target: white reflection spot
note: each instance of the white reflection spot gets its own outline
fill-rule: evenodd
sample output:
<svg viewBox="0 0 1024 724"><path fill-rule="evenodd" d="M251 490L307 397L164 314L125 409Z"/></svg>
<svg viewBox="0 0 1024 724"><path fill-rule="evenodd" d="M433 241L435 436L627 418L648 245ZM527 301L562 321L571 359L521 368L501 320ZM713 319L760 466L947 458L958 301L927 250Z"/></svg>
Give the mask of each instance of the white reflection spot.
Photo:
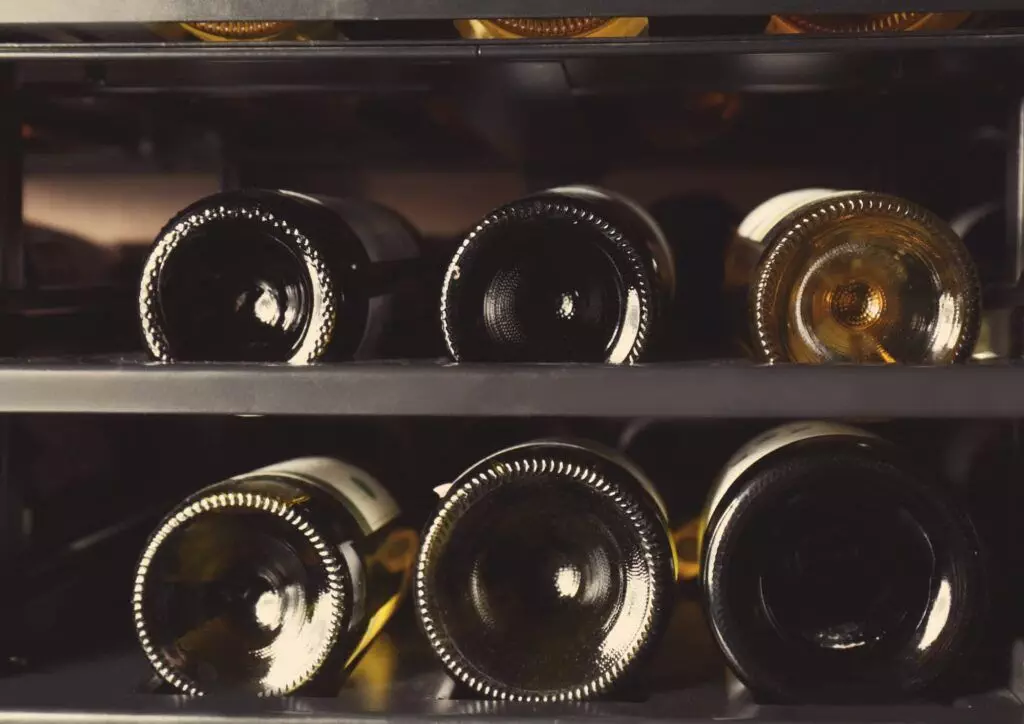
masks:
<svg viewBox="0 0 1024 724"><path fill-rule="evenodd" d="M952 591L948 579L944 579L940 582L937 594L928 614L924 632L917 647L919 651L924 651L931 647L947 624L950 613Z"/></svg>
<svg viewBox="0 0 1024 724"><path fill-rule="evenodd" d="M578 594L581 586L582 580L581 572L575 566L569 565L564 565L557 570L555 574L555 588L560 598L573 598Z"/></svg>

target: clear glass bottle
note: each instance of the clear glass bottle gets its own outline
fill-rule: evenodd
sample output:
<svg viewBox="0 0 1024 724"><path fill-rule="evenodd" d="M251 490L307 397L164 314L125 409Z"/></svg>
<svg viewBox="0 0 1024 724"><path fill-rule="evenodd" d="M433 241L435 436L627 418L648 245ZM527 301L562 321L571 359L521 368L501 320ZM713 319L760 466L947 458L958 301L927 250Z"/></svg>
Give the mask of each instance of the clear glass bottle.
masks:
<svg viewBox="0 0 1024 724"><path fill-rule="evenodd" d="M451 485L425 531L415 574L416 605L421 625L441 662L458 682L480 695L494 699L531 702L582 700L605 692L631 673L665 628L676 577L676 556L663 505L644 474L617 453L588 442L536 441L503 450L475 464Z"/></svg>
<svg viewBox="0 0 1024 724"><path fill-rule="evenodd" d="M586 185L551 189L501 207L484 218L465 239L451 261L442 288L441 309L442 327L449 353L456 361L581 362L634 363L647 354L660 317L675 295L675 264L673 252L657 223L638 204L614 192Z"/></svg>
<svg viewBox="0 0 1024 724"><path fill-rule="evenodd" d="M134 620L140 644L157 673L180 692L192 695L232 692L262 696L284 695L300 689L313 694L335 694L347 672L393 614L407 587L418 541L413 531L398 524L399 508L385 488L365 471L333 458L302 458L273 465L206 487L185 500L167 516L148 541L137 566L133 599Z"/></svg>
<svg viewBox="0 0 1024 724"><path fill-rule="evenodd" d="M947 224L926 209L900 198L872 192L805 189L776 196L755 209L742 222L727 256L726 285L749 285L749 308L753 353L768 363L868 362L938 364L962 361L970 356L978 333L980 298L978 276L967 249Z"/></svg>
<svg viewBox="0 0 1024 724"><path fill-rule="evenodd" d="M628 37L641 35L646 32L649 20L645 17L620 17L610 18L588 17L566 17L564 18L512 18L455 20L455 26L463 37L473 39L568 38Z"/></svg>
<svg viewBox="0 0 1024 724"><path fill-rule="evenodd" d="M928 690L955 666L968 662L986 606L985 577L979 541L969 520L937 482L903 458L893 445L863 430L833 423L803 421L771 429L741 448L725 466L710 493L702 522L700 576L711 629L733 671L751 690L768 700L804 702L858 702L893 699Z"/></svg>
<svg viewBox="0 0 1024 724"><path fill-rule="evenodd" d="M766 32L776 34L813 33L820 34L897 32L904 31L932 31L952 29L962 24L970 13L925 13L901 12L857 15L773 15L770 20Z"/></svg>
<svg viewBox="0 0 1024 724"><path fill-rule="evenodd" d="M139 298L140 317L147 348L160 361L261 361L303 364L325 359L361 358L375 354L403 311L398 294L416 276L421 250L413 228L394 212L363 200L322 199L286 191L245 190L221 193L205 198L180 212L163 228L145 264Z"/></svg>

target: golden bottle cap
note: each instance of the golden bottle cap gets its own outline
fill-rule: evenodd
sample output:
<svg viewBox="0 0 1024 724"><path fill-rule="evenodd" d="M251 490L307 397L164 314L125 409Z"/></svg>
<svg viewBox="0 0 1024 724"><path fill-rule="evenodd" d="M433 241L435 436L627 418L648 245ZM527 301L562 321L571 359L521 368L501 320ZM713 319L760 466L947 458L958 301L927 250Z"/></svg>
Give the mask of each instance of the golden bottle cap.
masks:
<svg viewBox="0 0 1024 724"><path fill-rule="evenodd" d="M629 17L607 18L585 17L571 17L567 18L513 18L456 20L455 25L463 37L475 39L555 38L606 37L629 37L639 35L645 31L648 22L646 17Z"/></svg>
<svg viewBox="0 0 1024 724"><path fill-rule="evenodd" d="M184 29L199 38L207 41L230 40L271 40L295 32L297 25L294 21L228 21L226 22L193 22L180 24Z"/></svg>
<svg viewBox="0 0 1024 724"><path fill-rule="evenodd" d="M766 362L869 362L938 364L964 360L971 352L978 332L980 291L977 273L966 247L946 223L927 210L902 199L878 193L852 192L829 195L800 207L776 224L764 238L765 251L755 271L751 287L751 307L755 345Z"/></svg>
<svg viewBox="0 0 1024 724"><path fill-rule="evenodd" d="M902 13L851 15L773 15L767 28L767 32L777 34L808 33L828 34L839 33L868 33L951 29L957 27L968 17L969 13Z"/></svg>

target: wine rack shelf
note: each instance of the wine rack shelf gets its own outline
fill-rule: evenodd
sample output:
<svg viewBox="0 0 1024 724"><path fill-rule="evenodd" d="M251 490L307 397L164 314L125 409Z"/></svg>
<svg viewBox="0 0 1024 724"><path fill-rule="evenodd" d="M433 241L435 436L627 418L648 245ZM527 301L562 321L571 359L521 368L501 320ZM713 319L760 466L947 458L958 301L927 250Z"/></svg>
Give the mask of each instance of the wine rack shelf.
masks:
<svg viewBox="0 0 1024 724"><path fill-rule="evenodd" d="M1007 10L1020 8L1019 0L917 0L908 3L896 0L774 0L767 2L760 0L619 0L489 0L485 3L468 0L449 0L428 3L421 0L224 0L212 3L207 0L138 0L130 3L105 0L34 0L30 2L7 2L0 4L0 23L131 23L201 19L205 20L434 19L469 17L531 16L544 17L570 16L657 15L730 15L784 13L850 13L914 11Z"/></svg>
<svg viewBox="0 0 1024 724"><path fill-rule="evenodd" d="M149 664L137 652L111 652L88 663L66 664L53 670L0 680L0 722L77 722L84 724L115 722L228 722L240 724L280 722L282 718L312 722L379 724L392 720L479 722L498 718L507 724L525 724L568 718L583 724L612 720L625 724L641 724L676 721L700 724L735 718L772 724L844 722L855 724L883 721L940 724L1017 724L1021 713L1008 689L996 690L957 701L955 706L910 704L893 707L869 706L845 707L792 707L752 704L744 691L732 692L722 683L707 683L681 690L653 692L641 702L592 702L580 704L528 705L448 698L438 693L449 689L447 677L438 669L423 669L401 675L377 692L381 695L369 705L356 687L344 688L336 698L302 698L245 700L240 698L212 699L143 693ZM64 692L61 702L54 702L53 691Z"/></svg>
<svg viewBox="0 0 1024 724"><path fill-rule="evenodd" d="M710 418L972 418L1018 418L1024 416L1024 364L996 364L926 368L873 366L760 366L738 362L617 367L594 365L455 365L439 363L355 363L309 367L198 364L168 366L125 361L117 364L0 364L0 413L117 413L516 417L520 416Z"/></svg>
<svg viewBox="0 0 1024 724"><path fill-rule="evenodd" d="M979 88L979 84L1018 92L1024 84L1024 30L1003 30L868 37L763 36L519 41L496 43L455 40L378 41L333 41L314 44L204 43L0 43L0 64L11 68L19 88L37 93L85 90L96 94L165 91L209 95L230 89L272 94L298 86L308 89L399 94L487 78L511 92L528 91L534 78L506 71L516 63L546 63L544 78L550 93L556 80L562 94L684 90L791 91L834 89Z"/></svg>
<svg viewBox="0 0 1024 724"><path fill-rule="evenodd" d="M1024 30L1000 29L876 36L746 35L604 39L526 39L497 42L465 40L342 40L311 43L269 43L249 42L215 43L129 42L52 43L48 42L0 42L0 61L140 61L155 62L173 60L243 62L369 60L378 61L539 60L604 57L640 57L665 58L694 55L739 56L799 53L828 54L857 54L977 51L1012 52L1024 47Z"/></svg>

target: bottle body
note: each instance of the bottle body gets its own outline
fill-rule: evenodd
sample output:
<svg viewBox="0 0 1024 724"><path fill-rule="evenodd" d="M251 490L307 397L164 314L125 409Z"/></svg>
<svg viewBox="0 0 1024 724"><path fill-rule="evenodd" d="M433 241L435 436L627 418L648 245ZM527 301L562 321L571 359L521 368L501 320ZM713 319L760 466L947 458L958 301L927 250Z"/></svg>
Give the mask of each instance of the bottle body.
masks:
<svg viewBox="0 0 1024 724"><path fill-rule="evenodd" d="M727 257L726 286L748 286L748 313L754 354L763 361L813 363L832 361L937 364L962 361L970 355L978 330L980 290L976 269L964 245L944 221L916 204L888 195L870 192L805 189L775 196L751 212L740 225Z"/></svg>
<svg viewBox="0 0 1024 724"><path fill-rule="evenodd" d="M630 37L640 35L646 32L648 21L646 17L624 17L608 18L586 17L568 17L564 18L512 18L455 20L456 28L463 37L474 39L567 38Z"/></svg>
<svg viewBox="0 0 1024 724"><path fill-rule="evenodd" d="M950 218L950 226L962 240L976 261L980 280L983 288L1012 288L1015 283L1015 250L1009 243L1007 213L1003 200L995 200L970 207ZM1014 311L1010 305L993 300L986 303L982 311L978 337L971 358L976 361L1008 358L1014 354L1014 335L1012 334Z"/></svg>
<svg viewBox="0 0 1024 724"><path fill-rule="evenodd" d="M665 625L675 574L675 552L660 499L641 472L615 453L586 442L539 441L503 450L481 461L461 475L446 492L439 509L427 527L416 568L416 603L420 621L433 649L453 677L476 693L492 698L517 701L568 701L592 697L619 683L649 651Z"/></svg>
<svg viewBox="0 0 1024 724"><path fill-rule="evenodd" d="M633 363L647 354L660 317L675 295L675 263L672 251L658 224L635 202L609 191L586 185L551 189L501 207L485 217L465 239L451 261L442 287L441 310L442 327L449 352L456 361L584 362Z"/></svg>
<svg viewBox="0 0 1024 724"><path fill-rule="evenodd" d="M394 612L406 588L416 548L415 533L398 525L399 508L388 492L365 471L331 458L301 458L263 468L205 488L184 501L170 513L147 543L136 572L133 606L137 636L152 666L163 679L183 693L236 692L264 696L283 695L300 689L310 693L334 694L343 677Z"/></svg>
<svg viewBox="0 0 1024 724"><path fill-rule="evenodd" d="M965 21L970 13L923 13L902 12L896 13L853 15L773 15L769 22L766 32L776 34L811 33L827 34L838 33L866 33L912 31L936 31L956 28Z"/></svg>
<svg viewBox="0 0 1024 724"><path fill-rule="evenodd" d="M398 311L394 293L414 268L421 251L412 228L394 212L366 201L324 199L283 191L252 190L227 192L208 197L180 212L161 232L145 264L139 298L143 336L152 355L160 361L264 361L302 364L325 359L363 358L372 354L391 326Z"/></svg>
<svg viewBox="0 0 1024 724"><path fill-rule="evenodd" d="M700 577L712 631L732 669L749 688L770 699L790 701L848 701L887 700L928 689L970 651L985 601L980 545L971 525L942 490L927 481L886 442L862 430L832 423L806 422L780 426L752 440L728 462L711 491L702 521Z"/></svg>

